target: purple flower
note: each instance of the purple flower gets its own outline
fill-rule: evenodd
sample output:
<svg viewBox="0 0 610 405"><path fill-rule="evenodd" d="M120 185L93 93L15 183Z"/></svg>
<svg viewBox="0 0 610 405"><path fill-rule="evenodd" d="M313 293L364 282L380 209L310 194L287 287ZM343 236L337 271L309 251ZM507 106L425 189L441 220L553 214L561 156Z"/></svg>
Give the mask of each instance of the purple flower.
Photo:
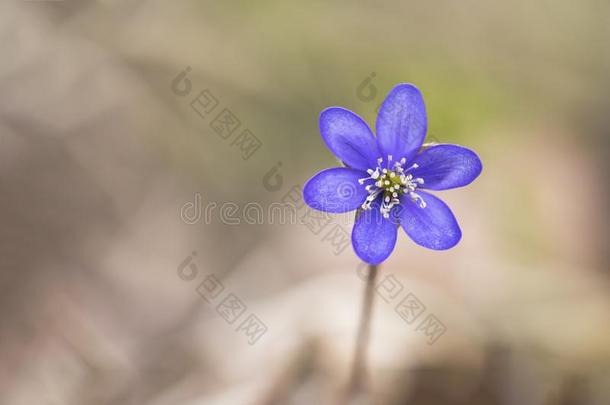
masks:
<svg viewBox="0 0 610 405"><path fill-rule="evenodd" d="M352 245L357 255L364 261L371 264L378 264L388 258L396 243L398 226L402 227L414 242L429 249L444 250L455 246L461 238L461 231L453 214L447 205L435 196L422 190L444 190L464 186L472 182L481 173L482 165L477 154L466 148L453 144L423 145L427 127L426 111L421 92L412 84L398 84L388 95L380 108L376 123L376 138L362 118L349 110L339 107L326 108L320 115L319 125L322 136L329 149L347 166L327 169L318 173L305 184L303 193L305 202L313 209L333 213L341 213L358 210L352 233Z"/></svg>

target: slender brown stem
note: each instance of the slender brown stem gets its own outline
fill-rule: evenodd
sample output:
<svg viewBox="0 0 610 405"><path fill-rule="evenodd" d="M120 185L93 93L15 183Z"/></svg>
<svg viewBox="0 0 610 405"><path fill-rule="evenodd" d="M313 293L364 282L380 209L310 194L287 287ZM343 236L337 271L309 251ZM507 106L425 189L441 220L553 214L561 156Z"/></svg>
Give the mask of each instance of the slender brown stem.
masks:
<svg viewBox="0 0 610 405"><path fill-rule="evenodd" d="M366 356L370 333L371 316L373 307L374 300L375 282L378 271L378 265L369 265L366 281L365 292L356 342L354 357L345 403L349 403L353 398L365 392L366 388Z"/></svg>

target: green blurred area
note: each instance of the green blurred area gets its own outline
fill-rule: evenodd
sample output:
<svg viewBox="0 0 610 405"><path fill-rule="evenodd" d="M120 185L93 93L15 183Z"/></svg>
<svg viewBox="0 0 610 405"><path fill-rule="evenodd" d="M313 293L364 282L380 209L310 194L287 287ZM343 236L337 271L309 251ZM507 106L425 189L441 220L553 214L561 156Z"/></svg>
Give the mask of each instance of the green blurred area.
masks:
<svg viewBox="0 0 610 405"><path fill-rule="evenodd" d="M607 114L610 98L606 90L610 84L610 56L607 50L609 3L601 1L521 1L505 2L452 1L363 3L318 1L303 3L286 2L182 3L166 14L149 13L146 30L118 31L116 39L108 38L107 28L100 28L99 38L119 46L125 57L134 58L143 71L162 64L168 77L191 65L196 86L212 89L265 144L258 157L246 163L238 160L223 168L225 181L240 185L244 199L275 199L259 187L261 174L280 160L289 183L301 184L318 169L335 164L317 132L317 116L323 108L337 104L357 112L374 128L375 110L387 92L398 82L412 82L422 90L427 104L430 141L467 144L481 153L486 167L494 168L497 153L511 157L518 168L538 156L542 167L548 148L554 145L574 149L574 153L606 168L602 150L607 150ZM502 188L519 192L507 193L496 208L507 220L503 234L512 237L517 249L527 257L548 255L545 241L546 225L539 222L539 209L532 194L542 180L536 173L522 173L520 178L508 176L514 169L509 165L493 175ZM226 162L228 149L183 102L169 95L168 103L176 103L180 118L195 131L193 139L213 151L203 159L190 143L175 143L182 131L169 138L165 128L158 134L161 147L170 150L176 165L188 165L192 174L213 182L206 174ZM378 94L370 101L358 97L358 88L369 75ZM153 85L166 92L161 76L152 74ZM557 195L570 195L571 189L559 184ZM569 160L555 170L570 170ZM598 197L578 195L577 200ZM235 195L229 190L225 199ZM605 197L605 185L599 194Z"/></svg>
<svg viewBox="0 0 610 405"><path fill-rule="evenodd" d="M466 193L485 206L479 217L494 228L499 250L518 262L539 263L554 258L597 268L607 268L607 220L607 199L606 183L610 97L610 53L608 49L610 4L606 1L529 1L493 2L440 0L431 2L255 2L184 1L173 3L106 0L79 3L65 2L26 4L25 9L48 22L61 35L76 37L101 49L125 69L146 95L131 96L134 90L110 86L107 90L132 98L129 112L142 126L133 134L179 174L197 183L217 200L275 202L282 194L265 191L260 179L280 161L285 187L302 184L317 171L337 163L320 138L317 123L319 111L331 105L343 106L357 112L374 128L376 108L395 84L408 81L421 88L427 105L429 141L464 144L480 153L485 169L480 179ZM246 161L210 129L210 122L192 111L189 102L203 89L207 89L264 143L255 157ZM171 92L171 81L188 66L194 90L185 98ZM358 89L371 76L376 95L368 100ZM564 227L554 216L571 212Z"/></svg>
<svg viewBox="0 0 610 405"><path fill-rule="evenodd" d="M370 124L374 122L374 107L355 98L356 87L372 72L377 73L374 82L380 93L372 103L379 103L390 88L398 82L412 82L422 89L427 102L430 133L445 142L494 142L498 128L507 128L515 138L531 136L519 131L531 125L562 129L566 135L594 147L605 139L598 122L604 120L608 97L604 89L608 86L607 16L610 12L607 2L523 1L494 3L438 1L427 3L412 2L358 3L343 2L275 3L233 2L229 4L190 2L180 4L158 24L151 20L147 31L136 31L126 43L120 42L121 30L116 41L126 54L144 63L158 61L177 73L187 64L193 67L202 86L212 87L261 134L270 156L285 155L298 160L291 152L308 150L307 159L319 159L320 145L316 127L317 113L326 106L341 105L360 113ZM107 32L102 28L104 40L109 41Z"/></svg>

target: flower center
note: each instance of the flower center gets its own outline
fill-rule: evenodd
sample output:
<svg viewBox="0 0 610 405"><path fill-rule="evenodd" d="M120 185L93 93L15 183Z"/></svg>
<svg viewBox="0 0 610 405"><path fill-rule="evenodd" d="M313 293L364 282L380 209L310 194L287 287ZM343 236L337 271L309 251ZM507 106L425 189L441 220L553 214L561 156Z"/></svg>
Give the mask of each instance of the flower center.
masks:
<svg viewBox="0 0 610 405"><path fill-rule="evenodd" d="M406 162L405 157L397 162L393 162L393 156L389 154L384 168L383 165L383 158L378 159L376 168L366 170L370 177L359 179L359 183L363 185L366 180L374 180L375 182L366 186L365 189L369 194L365 201L361 207L365 210L371 209L372 203L376 200L378 196L382 196L380 211L385 218L389 218L390 212L393 207L400 204L400 197L405 193L415 202L419 201L419 206L424 209L426 204L420 195L415 192L416 188L424 183L423 178L413 178L412 174L408 173L411 169L415 169L419 166L416 163L406 169L402 167Z"/></svg>

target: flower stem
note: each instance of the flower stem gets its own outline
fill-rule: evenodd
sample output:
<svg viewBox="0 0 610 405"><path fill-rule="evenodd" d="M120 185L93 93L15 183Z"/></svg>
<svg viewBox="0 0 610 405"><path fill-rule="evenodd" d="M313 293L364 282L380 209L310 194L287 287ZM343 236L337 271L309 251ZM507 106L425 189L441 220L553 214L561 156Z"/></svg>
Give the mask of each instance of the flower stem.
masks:
<svg viewBox="0 0 610 405"><path fill-rule="evenodd" d="M363 303L356 342L354 357L347 393L346 403L350 403L353 398L363 395L366 391L366 357L370 334L371 316L373 307L375 286L375 282L378 271L378 265L368 265L368 273L366 277L366 283Z"/></svg>

